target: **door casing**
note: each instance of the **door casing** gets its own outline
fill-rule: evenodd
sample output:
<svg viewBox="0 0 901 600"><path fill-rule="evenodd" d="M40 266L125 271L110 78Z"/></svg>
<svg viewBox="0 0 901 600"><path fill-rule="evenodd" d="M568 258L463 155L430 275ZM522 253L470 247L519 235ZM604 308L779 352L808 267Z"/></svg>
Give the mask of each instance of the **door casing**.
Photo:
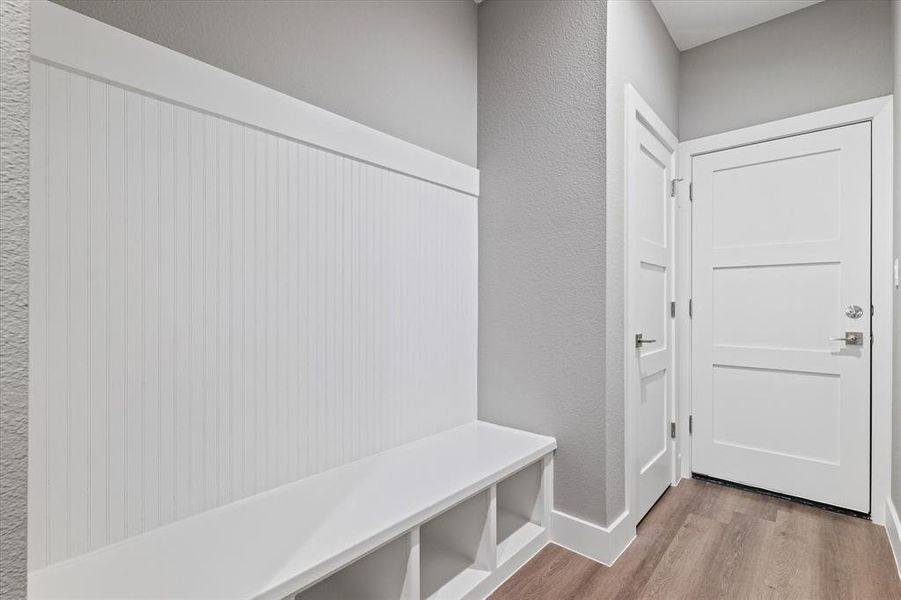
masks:
<svg viewBox="0 0 901 600"><path fill-rule="evenodd" d="M692 157L703 154L859 122L872 122L872 274L873 330L871 394L871 520L884 525L891 478L892 388L893 188L893 128L892 99L890 95L679 143L677 172L682 181L677 184L676 245L675 277L677 312L676 321L676 392L675 396L677 424L676 453L677 471L682 478L691 477L691 437L688 433L691 410L691 321L688 311L691 294L691 213L690 189Z"/></svg>

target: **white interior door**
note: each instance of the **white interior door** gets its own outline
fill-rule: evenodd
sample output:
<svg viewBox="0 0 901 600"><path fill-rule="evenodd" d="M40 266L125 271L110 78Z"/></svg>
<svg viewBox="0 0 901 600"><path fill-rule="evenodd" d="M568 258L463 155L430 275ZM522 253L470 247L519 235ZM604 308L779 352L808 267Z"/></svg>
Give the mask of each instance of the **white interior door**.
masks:
<svg viewBox="0 0 901 600"><path fill-rule="evenodd" d="M632 441L632 468L636 476L633 507L637 523L672 483L674 443L669 432L674 413L673 396L673 319L670 313L670 303L673 296L674 202L671 185L675 170L676 139L634 91L630 89L631 107L627 113L628 123L626 190L628 234L627 269L628 291L627 326L627 379Z"/></svg>
<svg viewBox="0 0 901 600"><path fill-rule="evenodd" d="M861 123L707 154L693 158L693 239L692 404L693 418L692 471L863 512L869 511L871 301L870 296L870 123Z"/></svg>

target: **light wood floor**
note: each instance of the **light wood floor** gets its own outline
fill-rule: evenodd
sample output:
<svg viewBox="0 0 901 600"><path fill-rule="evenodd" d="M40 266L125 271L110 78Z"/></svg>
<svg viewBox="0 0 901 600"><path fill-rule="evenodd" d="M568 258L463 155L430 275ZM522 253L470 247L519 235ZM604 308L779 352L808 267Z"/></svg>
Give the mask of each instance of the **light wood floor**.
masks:
<svg viewBox="0 0 901 600"><path fill-rule="evenodd" d="M640 524L636 539L612 567L607 567L555 545L548 545L490 597L494 600L565 599L755 599L878 599L901 598L901 586L884 529L862 519L841 515L773 497L696 480L685 480L669 490Z"/></svg>

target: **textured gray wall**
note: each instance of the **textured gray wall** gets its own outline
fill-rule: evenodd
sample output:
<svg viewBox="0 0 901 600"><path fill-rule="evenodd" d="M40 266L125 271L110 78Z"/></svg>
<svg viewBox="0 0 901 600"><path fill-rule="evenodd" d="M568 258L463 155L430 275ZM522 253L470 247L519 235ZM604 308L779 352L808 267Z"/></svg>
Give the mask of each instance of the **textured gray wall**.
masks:
<svg viewBox="0 0 901 600"><path fill-rule="evenodd" d="M893 2L892 17L894 64L894 97L893 101L894 133L894 257L901 257L901 2ZM894 300L893 371L893 400L892 475L891 496L896 508L901 507L901 290L894 289Z"/></svg>
<svg viewBox="0 0 901 600"><path fill-rule="evenodd" d="M605 73L606 3L598 1L519 1L489 0L479 6L479 167L481 171L481 196L479 204L479 413L480 419L556 436L559 445L555 465L555 508L598 524L606 524L605 487Z"/></svg>
<svg viewBox="0 0 901 600"><path fill-rule="evenodd" d="M27 0L0 0L0 599L25 598L26 577L28 340L28 228L29 170L29 66L30 12Z"/></svg>
<svg viewBox="0 0 901 600"><path fill-rule="evenodd" d="M678 112L679 53L657 11L649 0L611 0L608 4L606 110L607 121L606 244L606 363L607 509L608 521L615 519L625 508L624 432L625 428L625 368L623 351L625 339L624 271L625 149L624 89L627 83L631 84L672 131L676 132Z"/></svg>
<svg viewBox="0 0 901 600"><path fill-rule="evenodd" d="M476 162L477 8L473 0L437 0L358 2L310 1L306 2L181 0L56 0L58 3L185 54L470 165Z"/></svg>
<svg viewBox="0 0 901 600"><path fill-rule="evenodd" d="M892 60L890 3L886 0L828 0L821 3L683 52L680 63L679 138L685 140L892 93Z"/></svg>

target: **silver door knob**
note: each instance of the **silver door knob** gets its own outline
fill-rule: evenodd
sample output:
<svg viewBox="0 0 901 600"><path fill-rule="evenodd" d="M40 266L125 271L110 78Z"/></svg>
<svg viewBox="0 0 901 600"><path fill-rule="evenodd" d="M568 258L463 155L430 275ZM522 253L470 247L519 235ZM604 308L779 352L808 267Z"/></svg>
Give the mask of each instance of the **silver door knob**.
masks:
<svg viewBox="0 0 901 600"><path fill-rule="evenodd" d="M846 316L852 319L858 319L864 314L863 308L858 305L849 305L845 311Z"/></svg>
<svg viewBox="0 0 901 600"><path fill-rule="evenodd" d="M830 337L828 341L840 341L845 343L848 345L863 345L863 332L847 331L844 337Z"/></svg>
<svg viewBox="0 0 901 600"><path fill-rule="evenodd" d="M655 343L658 340L650 339L644 339L642 334L640 333L635 335L635 348L641 348L643 344Z"/></svg>

